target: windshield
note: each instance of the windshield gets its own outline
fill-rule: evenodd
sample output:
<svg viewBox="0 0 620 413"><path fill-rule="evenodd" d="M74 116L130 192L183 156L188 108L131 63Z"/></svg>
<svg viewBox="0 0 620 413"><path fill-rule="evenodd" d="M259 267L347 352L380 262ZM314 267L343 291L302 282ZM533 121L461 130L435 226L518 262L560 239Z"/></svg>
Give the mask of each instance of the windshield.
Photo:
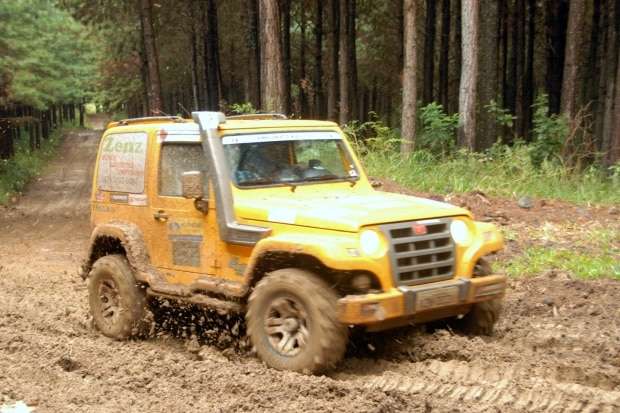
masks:
<svg viewBox="0 0 620 413"><path fill-rule="evenodd" d="M224 137L222 141L229 165L231 176L237 186L252 186L290 184L336 180L357 180L359 175L342 139L337 132L281 132L279 133L251 134Z"/></svg>

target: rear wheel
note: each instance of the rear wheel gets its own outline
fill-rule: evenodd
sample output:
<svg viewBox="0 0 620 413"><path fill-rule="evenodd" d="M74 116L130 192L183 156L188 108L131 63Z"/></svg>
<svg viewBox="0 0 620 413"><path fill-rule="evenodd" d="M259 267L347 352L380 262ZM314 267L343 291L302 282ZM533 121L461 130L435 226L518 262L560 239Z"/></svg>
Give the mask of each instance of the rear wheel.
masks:
<svg viewBox="0 0 620 413"><path fill-rule="evenodd" d="M348 339L347 327L337 320L337 295L325 282L311 272L299 269L290 268L274 271L260 281L250 296L246 318L249 335L259 357L271 367L282 370L289 370L307 373L317 373L332 367L341 360L345 352Z"/></svg>
<svg viewBox="0 0 620 413"><path fill-rule="evenodd" d="M121 255L109 255L96 260L89 275L89 303L95 326L106 336L121 340L140 334L141 329L141 322L145 314L146 299L144 289L137 284L130 266L125 257Z"/></svg>

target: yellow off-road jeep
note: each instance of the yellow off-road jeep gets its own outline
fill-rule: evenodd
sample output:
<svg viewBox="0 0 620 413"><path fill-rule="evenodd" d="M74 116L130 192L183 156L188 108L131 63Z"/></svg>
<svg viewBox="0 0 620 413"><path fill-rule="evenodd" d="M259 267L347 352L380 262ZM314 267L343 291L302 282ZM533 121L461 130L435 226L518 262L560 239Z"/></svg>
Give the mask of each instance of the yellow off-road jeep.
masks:
<svg viewBox="0 0 620 413"><path fill-rule="evenodd" d="M319 372L336 364L344 355L350 326L360 326L372 331L451 317L474 333L490 333L499 314L507 278L492 274L483 257L502 248L503 240L493 225L473 221L470 212L444 203L374 190L341 130L332 122L287 119L278 115L226 116L217 112L194 112L192 121L175 117L132 119L109 124L101 140L93 182L91 213L93 231L82 275L88 282L90 306L96 327L105 335L121 340L134 335L146 312L148 297L161 297L204 306L223 312L245 313L249 337L259 356L271 367L306 372Z"/></svg>

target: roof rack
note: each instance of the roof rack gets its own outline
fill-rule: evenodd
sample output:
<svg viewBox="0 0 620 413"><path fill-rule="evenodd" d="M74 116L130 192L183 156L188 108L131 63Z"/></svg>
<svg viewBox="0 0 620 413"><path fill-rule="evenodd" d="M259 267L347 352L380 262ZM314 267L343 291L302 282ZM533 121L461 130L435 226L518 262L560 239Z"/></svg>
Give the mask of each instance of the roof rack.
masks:
<svg viewBox="0 0 620 413"><path fill-rule="evenodd" d="M176 122L184 122L183 118L179 116L154 116L150 117L145 117L125 119L120 121L116 122L118 126L124 126L136 123L153 122L169 121Z"/></svg>
<svg viewBox="0 0 620 413"><path fill-rule="evenodd" d="M285 120L289 118L285 115L280 113L254 113L250 114L245 114L225 116L227 120Z"/></svg>

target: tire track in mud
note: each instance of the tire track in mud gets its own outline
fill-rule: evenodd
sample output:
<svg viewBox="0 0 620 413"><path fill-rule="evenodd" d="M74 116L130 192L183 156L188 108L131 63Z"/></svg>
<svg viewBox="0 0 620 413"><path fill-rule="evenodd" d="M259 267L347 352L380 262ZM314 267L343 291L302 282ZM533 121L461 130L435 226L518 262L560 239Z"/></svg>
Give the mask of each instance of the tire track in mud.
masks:
<svg viewBox="0 0 620 413"><path fill-rule="evenodd" d="M545 375L544 371L511 366L501 367L486 366L481 363L451 360L443 361L434 359L419 363L405 363L383 366L380 372L375 372L378 368L369 366L370 373L366 373L361 368L365 363L361 361L354 372L337 374L333 378L349 383L358 388L413 395L453 402L456 407L460 403L466 403L477 407L481 410L493 408L500 408L506 411L551 412L607 412L611 413L620 411L620 391L611 391L575 383L557 381Z"/></svg>

